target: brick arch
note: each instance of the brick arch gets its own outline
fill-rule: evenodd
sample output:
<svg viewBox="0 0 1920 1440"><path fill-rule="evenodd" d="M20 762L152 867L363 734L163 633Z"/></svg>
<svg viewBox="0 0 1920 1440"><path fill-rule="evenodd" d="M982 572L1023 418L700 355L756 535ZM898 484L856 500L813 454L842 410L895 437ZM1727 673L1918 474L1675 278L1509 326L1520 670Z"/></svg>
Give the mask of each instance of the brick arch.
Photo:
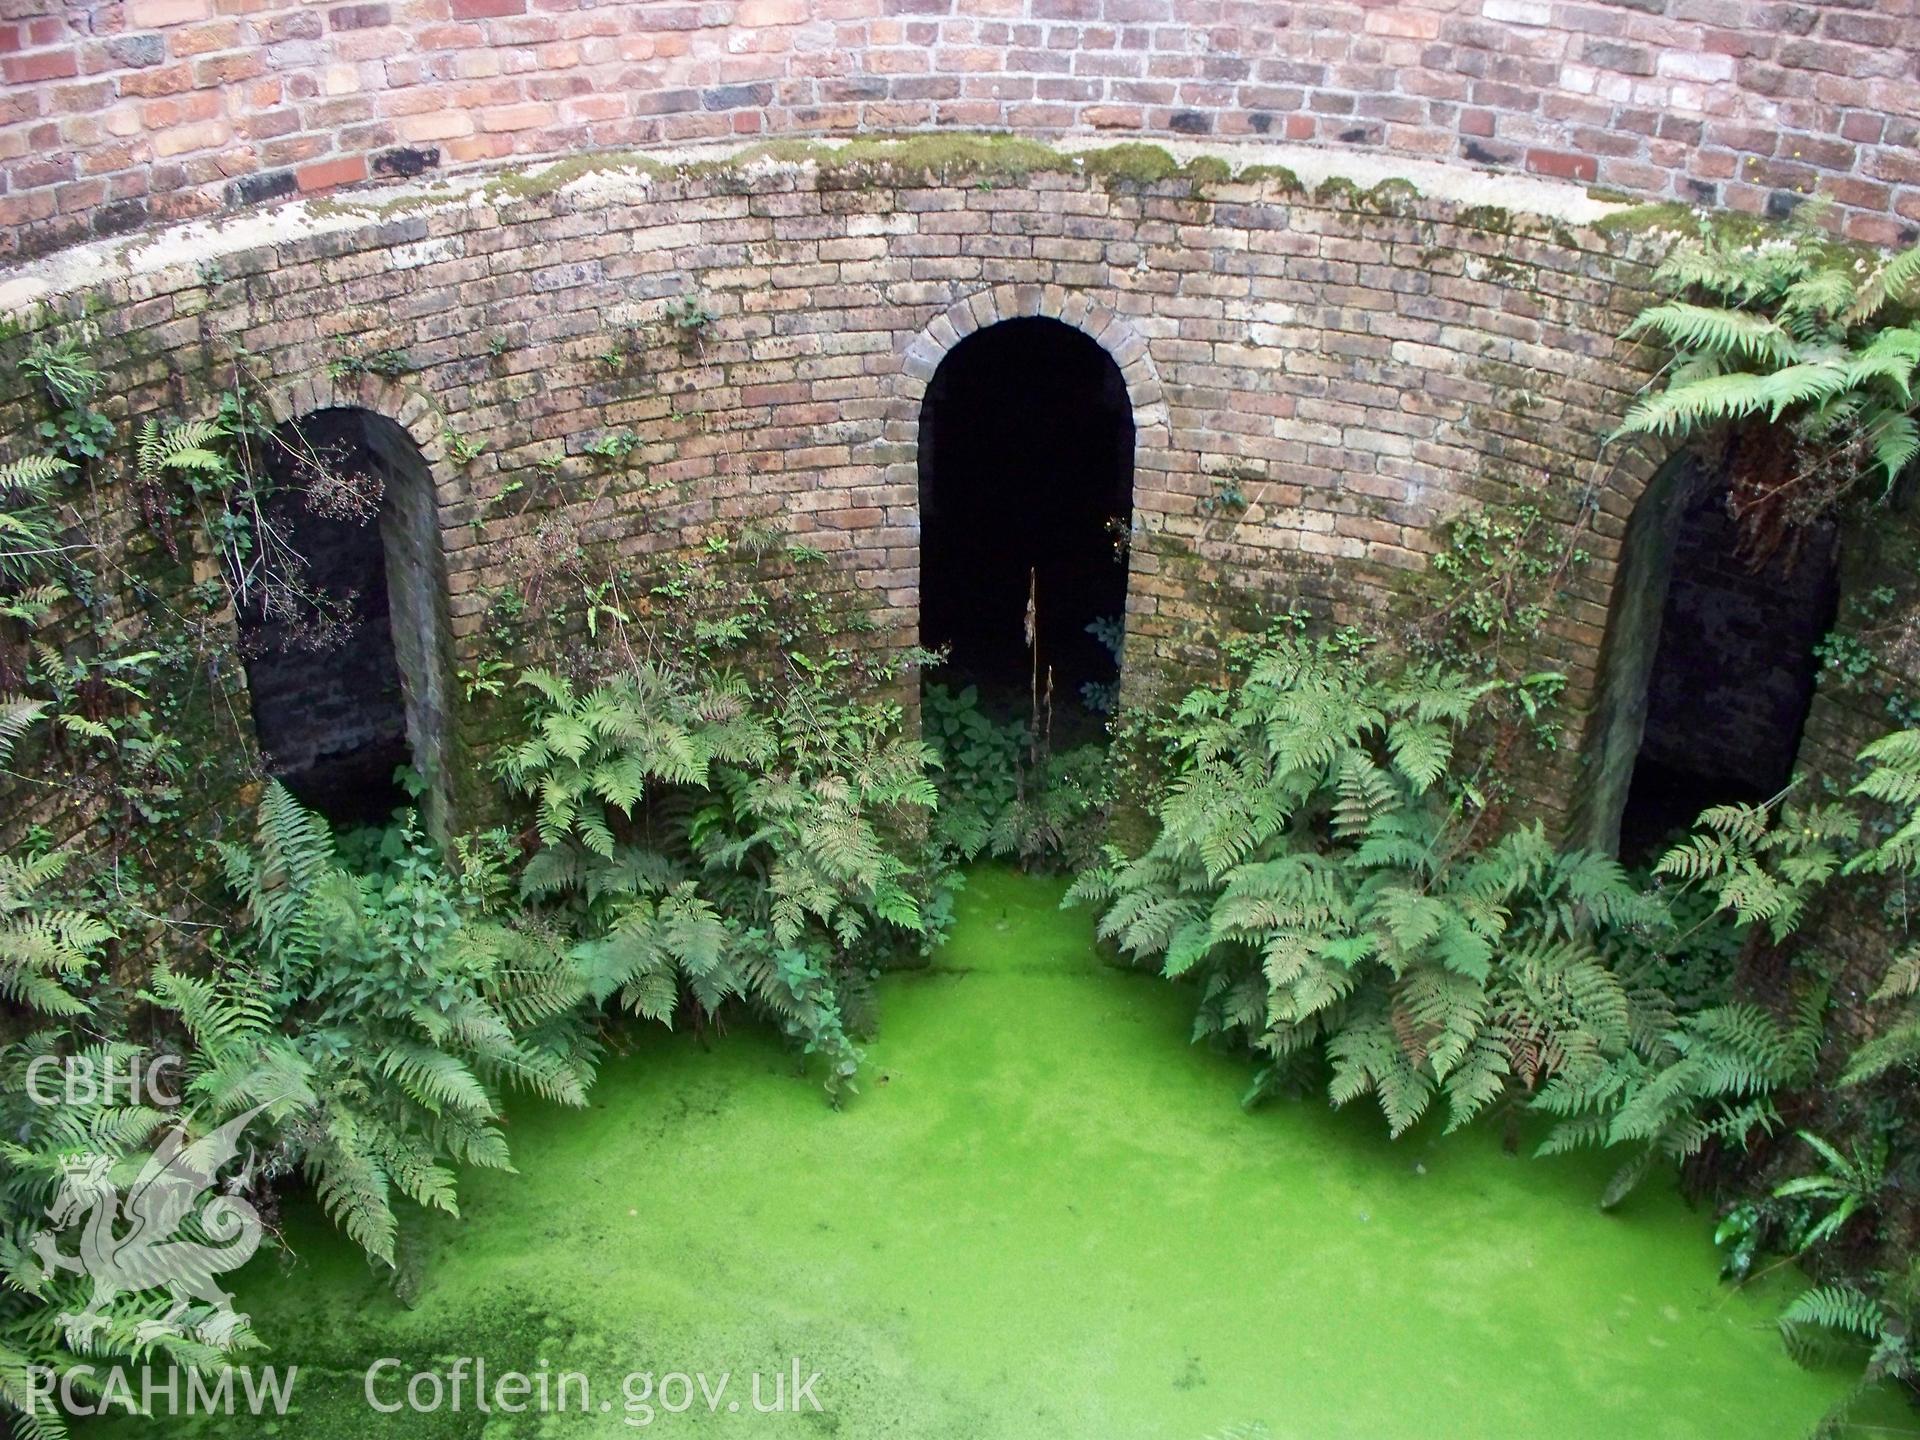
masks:
<svg viewBox="0 0 1920 1440"><path fill-rule="evenodd" d="M253 355L276 418L343 404L390 416L438 473L451 640L458 666L486 653L488 605L542 526L556 517L641 565L698 555L711 528L736 516L777 514L831 558L833 585L875 623L875 649L906 649L918 614L917 407L934 370L962 335L1004 318L1044 315L1088 334L1121 366L1136 420L1134 552L1126 672L1143 697L1215 670L1212 643L1270 600L1369 625L1413 602L1443 513L1460 504L1538 503L1558 513L1649 363L1615 338L1645 298L1645 265L1665 241L1465 207L1441 194L1411 196L1391 215L1350 186L1303 192L1276 176L1213 186L1064 171L992 179L903 165L864 174L768 159L733 168L562 185L484 204L462 191L415 209L310 214L291 207L244 225L193 230L86 265L48 262L0 282L0 305L40 296L31 334L86 306L129 417L172 414L213 400L179 378L206 373L209 327ZM1566 670L1569 717L1589 706L1622 519L1582 531L1592 554L1573 613L1540 637L1540 667ZM697 349L654 346L651 370L613 384L599 361L609 337L668 289L710 296L718 319ZM590 487L532 484L551 453L577 454L610 427L632 428L648 448L627 472ZM421 367L396 379L326 374L328 354L403 348ZM0 434L30 434L40 399L12 373L0 376ZM1534 790L1556 812L1579 783L1571 745ZM1224 477L1243 482L1259 509L1222 522L1208 503ZM455 465L442 442L442 417L489 452L474 466ZM1643 474L1591 492L1624 517ZM132 543L138 509L118 507L112 544ZM492 740L477 709L459 737L477 750ZM1602 473L1631 462L1624 447L1607 451ZM1182 245L1159 244L1177 213Z"/></svg>
<svg viewBox="0 0 1920 1440"><path fill-rule="evenodd" d="M1618 852L1631 781L1648 740L1649 692L1667 621L1670 586L1684 571L1676 558L1686 504L1700 481L1725 480L1719 469L1688 444L1642 440L1618 462L1602 487L1596 524L1599 592L1605 599L1604 633L1594 657L1595 678L1590 701L1581 708L1577 751L1583 772L1574 787L1567 834L1577 843L1609 854ZM1826 553L1811 546L1790 575L1773 577L1807 624L1798 628L1778 613L1772 632L1790 637L1791 648L1770 652L1775 663L1793 654L1816 666L1810 711L1801 713L1793 771L1818 770L1832 758L1821 753L1836 726L1816 712L1833 698L1833 686L1814 661L1818 626L1826 598L1845 597L1850 581L1839 555L1872 544L1843 516L1825 532ZM1731 746L1742 754L1767 751L1763 744ZM1704 669L1715 661L1712 653L1694 658ZM1806 533L1817 541L1822 532L1816 527ZM1776 734L1786 730L1760 722ZM1792 577L1810 577L1804 586Z"/></svg>
<svg viewBox="0 0 1920 1440"><path fill-rule="evenodd" d="M394 422L409 435L434 476L437 493L448 475L443 443L444 420L440 408L428 394L414 387L375 375L336 376L329 370L320 370L270 385L263 396L275 425L292 423L323 409L338 408L364 410Z"/></svg>
<svg viewBox="0 0 1920 1440"><path fill-rule="evenodd" d="M445 419L437 403L417 388L372 374L342 377L320 370L268 387L263 398L275 426L291 426L328 409L358 412L369 420L368 437L399 484L391 487L378 522L387 572L396 665L399 669L409 749L427 784L419 804L429 829L444 835L456 825L458 745L456 735L445 512L457 496L443 441ZM380 443L382 426L396 443L389 447ZM401 435L411 444L411 456L397 441Z"/></svg>
<svg viewBox="0 0 1920 1440"><path fill-rule="evenodd" d="M894 382L888 437L898 458L889 469L889 481L917 496L919 411L927 389L947 354L968 336L1008 319L1052 318L1095 341L1116 364L1126 388L1134 425L1135 530L1142 524L1138 499L1146 489L1164 488L1174 468L1169 405L1145 336L1125 317L1085 293L1056 286L1001 284L978 291L947 308L919 331L906 346ZM1147 476L1156 477L1150 486L1142 483Z"/></svg>
<svg viewBox="0 0 1920 1440"><path fill-rule="evenodd" d="M919 439L921 409L930 384L948 354L970 336L1009 320L1051 318L1095 342L1115 364L1124 385L1133 424L1130 497L1134 535L1142 526L1141 495L1165 489L1172 466L1170 410L1146 337L1121 315L1083 292L1056 285L1002 284L982 289L951 305L915 334L904 350L895 379L888 432L897 461L888 471L895 490L912 496L914 558L914 629L919 633L920 561ZM1121 665L1122 684L1136 688L1141 682L1135 640L1129 639ZM1126 608L1131 636L1141 574L1132 558L1128 565Z"/></svg>
<svg viewBox="0 0 1920 1440"><path fill-rule="evenodd" d="M1135 425L1136 469L1140 452L1165 450L1170 438L1168 408L1146 339L1124 317L1081 292L1054 286L1002 284L975 292L938 315L913 338L904 351L896 389L897 418L914 425L927 388L945 356L967 336L1005 320L1024 318L1052 318L1095 340L1115 362L1126 385ZM908 436L909 462L917 461L917 440Z"/></svg>
<svg viewBox="0 0 1920 1440"><path fill-rule="evenodd" d="M1594 542L1596 595L1604 609L1601 639L1594 653L1590 700L1579 709L1580 730L1573 748L1582 771L1568 819L1568 837L1575 843L1610 854L1616 853L1627 788L1639 748L1651 653L1642 653L1660 626L1661 606L1649 608L1651 578L1641 571L1657 559L1637 537L1636 516L1646 519L1642 504L1659 504L1667 480L1685 462L1685 447L1677 445L1662 455L1642 441L1612 466L1595 497ZM1664 574L1657 589L1665 597Z"/></svg>

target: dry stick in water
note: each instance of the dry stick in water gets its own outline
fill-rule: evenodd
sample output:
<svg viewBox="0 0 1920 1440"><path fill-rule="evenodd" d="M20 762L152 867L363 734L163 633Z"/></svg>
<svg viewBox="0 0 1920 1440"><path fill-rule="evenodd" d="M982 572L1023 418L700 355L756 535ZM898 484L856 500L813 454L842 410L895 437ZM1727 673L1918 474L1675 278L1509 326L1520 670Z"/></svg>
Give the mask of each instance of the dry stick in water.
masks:
<svg viewBox="0 0 1920 1440"><path fill-rule="evenodd" d="M1030 765L1038 765L1040 722L1039 675L1039 654L1037 646L1037 569L1029 568L1029 594L1024 617L1024 639L1030 654L1030 712L1029 757Z"/></svg>

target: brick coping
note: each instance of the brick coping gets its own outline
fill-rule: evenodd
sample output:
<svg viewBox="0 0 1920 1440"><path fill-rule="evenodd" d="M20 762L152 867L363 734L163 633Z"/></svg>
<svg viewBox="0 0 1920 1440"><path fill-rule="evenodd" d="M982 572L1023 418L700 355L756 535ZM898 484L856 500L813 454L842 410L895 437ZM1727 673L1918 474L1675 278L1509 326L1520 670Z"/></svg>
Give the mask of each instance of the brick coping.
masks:
<svg viewBox="0 0 1920 1440"><path fill-rule="evenodd" d="M110 282L206 264L247 250L358 229L399 214L422 215L480 204L510 207L519 197L494 188L502 179L518 177L534 182L559 167L588 166L554 190L601 205L644 200L658 183L659 169L712 167L743 156L742 175L798 174L817 168L817 161L754 153L764 142L727 142L632 151L588 152L562 159L492 164L434 178L264 206L62 249L0 270L0 316L15 315ZM1459 164L1273 142L1173 141L1154 136L1105 135L1063 138L1046 146L1068 163L1131 144L1152 146L1183 165L1202 158L1223 161L1236 176L1254 168L1289 170L1308 188L1338 180L1365 190L1391 181L1410 185L1424 199L1456 206L1479 206L1585 226L1632 207L1633 202L1601 198L1579 183L1478 169ZM1018 139L998 132L932 132L884 137L823 137L797 142L827 154L874 140L967 142ZM590 168L597 157L607 161L605 168Z"/></svg>

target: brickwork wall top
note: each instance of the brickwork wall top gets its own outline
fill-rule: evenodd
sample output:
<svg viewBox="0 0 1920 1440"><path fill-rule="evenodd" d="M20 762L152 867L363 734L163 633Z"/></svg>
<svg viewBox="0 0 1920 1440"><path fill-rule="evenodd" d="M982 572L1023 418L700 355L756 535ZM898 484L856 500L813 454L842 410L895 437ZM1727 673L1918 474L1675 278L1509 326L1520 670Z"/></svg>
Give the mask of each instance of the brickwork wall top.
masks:
<svg viewBox="0 0 1920 1440"><path fill-rule="evenodd" d="M207 408L240 357L278 419L328 405L359 404L407 427L432 467L446 565L453 664L483 656L502 595L567 607L565 581L528 579L554 556L585 552L644 576L749 522L777 524L829 558L819 586L869 615L876 652L913 644L919 624L918 421L922 388L960 333L1016 316L1052 316L1105 344L1127 380L1136 429L1125 674L1143 695L1211 663L1227 630L1293 606L1389 634L1432 606L1430 560L1455 512L1524 503L1579 531L1592 560L1539 637L1541 666L1567 675L1566 709L1577 739L1587 726L1624 520L1656 458L1603 443L1658 356L1618 337L1647 296L1647 263L1660 238L1441 198L1404 187L1304 186L1289 177L1139 181L1051 168L1016 178L759 163L743 170L580 169L383 206L305 204L49 257L0 280L0 293L58 283L29 325L87 316L112 377L103 403L121 424ZM0 367L0 437L29 432L37 399ZM1578 787L1573 745L1530 788L1550 812ZM673 333L668 306L695 297L712 320L695 343ZM368 356L394 357L399 379L365 373ZM1223 485L1245 496L1244 510L1220 511Z"/></svg>
<svg viewBox="0 0 1920 1440"><path fill-rule="evenodd" d="M1766 212L1816 187L1834 195L1853 239L1896 244L1920 226L1920 0L1800 4L1776 0L1332 0L1306 7L1266 0L365 0L107 0L81 5L22 0L0 18L0 248L19 254L268 201L510 158L773 135L992 129L1047 136L1120 132L1176 137L1268 138L1592 183L1635 196Z"/></svg>

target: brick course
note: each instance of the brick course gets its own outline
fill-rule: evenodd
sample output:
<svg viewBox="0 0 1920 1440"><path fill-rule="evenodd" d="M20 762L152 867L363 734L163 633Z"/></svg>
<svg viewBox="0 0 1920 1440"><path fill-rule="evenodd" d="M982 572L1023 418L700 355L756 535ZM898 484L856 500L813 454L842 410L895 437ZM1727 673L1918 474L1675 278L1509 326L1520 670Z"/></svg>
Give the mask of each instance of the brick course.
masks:
<svg viewBox="0 0 1920 1440"><path fill-rule="evenodd" d="M1390 5L1337 0L1305 9L1268 0L635 0L394 0L321 6L280 0L128 0L63 8L26 0L0 29L0 251L37 252L148 221L171 220L366 176L370 157L398 146L434 147L448 169L511 157L781 134L996 128L1035 135L1111 131L1303 141L1587 181L1631 194L1764 213L1812 186L1832 189L1853 238L1886 245L1920 230L1920 0L1862 0L1818 7L1771 0L1418 0Z"/></svg>
<svg viewBox="0 0 1920 1440"><path fill-rule="evenodd" d="M207 240L217 253L116 277L91 295L122 419L204 403L234 344L250 352L284 420L330 404L364 404L408 428L433 468L447 567L456 665L480 654L490 599L523 583L514 559L550 523L645 569L746 518L776 519L831 555L841 590L874 610L877 646L912 642L918 605L916 446L920 395L944 351L970 330L1013 315L1053 315L1106 345L1127 380L1137 427L1127 678L1135 692L1212 662L1209 641L1245 602L1305 605L1337 620L1391 630L1419 606L1440 519L1463 506L1527 500L1569 525L1594 501L1584 543L1595 558L1541 644L1540 663L1564 669L1576 732L1586 723L1623 521L1653 459L1601 445L1653 360L1614 338L1644 299L1648 241L1419 198L1259 183L1115 182L1063 171L979 180L767 166L673 179L596 174L544 195L502 190L389 216L339 217L270 246ZM658 322L668 298L695 294L718 317L709 339L683 351ZM413 370L399 379L334 378L329 362L388 348L404 351ZM640 438L630 466L596 459L586 446L616 428ZM1576 782L1571 750L1541 782L1545 809L1560 809ZM24 432L32 400L0 391L0 435ZM1207 502L1228 479L1252 502L1245 514L1221 517ZM488 446L467 468L448 462L446 433Z"/></svg>

